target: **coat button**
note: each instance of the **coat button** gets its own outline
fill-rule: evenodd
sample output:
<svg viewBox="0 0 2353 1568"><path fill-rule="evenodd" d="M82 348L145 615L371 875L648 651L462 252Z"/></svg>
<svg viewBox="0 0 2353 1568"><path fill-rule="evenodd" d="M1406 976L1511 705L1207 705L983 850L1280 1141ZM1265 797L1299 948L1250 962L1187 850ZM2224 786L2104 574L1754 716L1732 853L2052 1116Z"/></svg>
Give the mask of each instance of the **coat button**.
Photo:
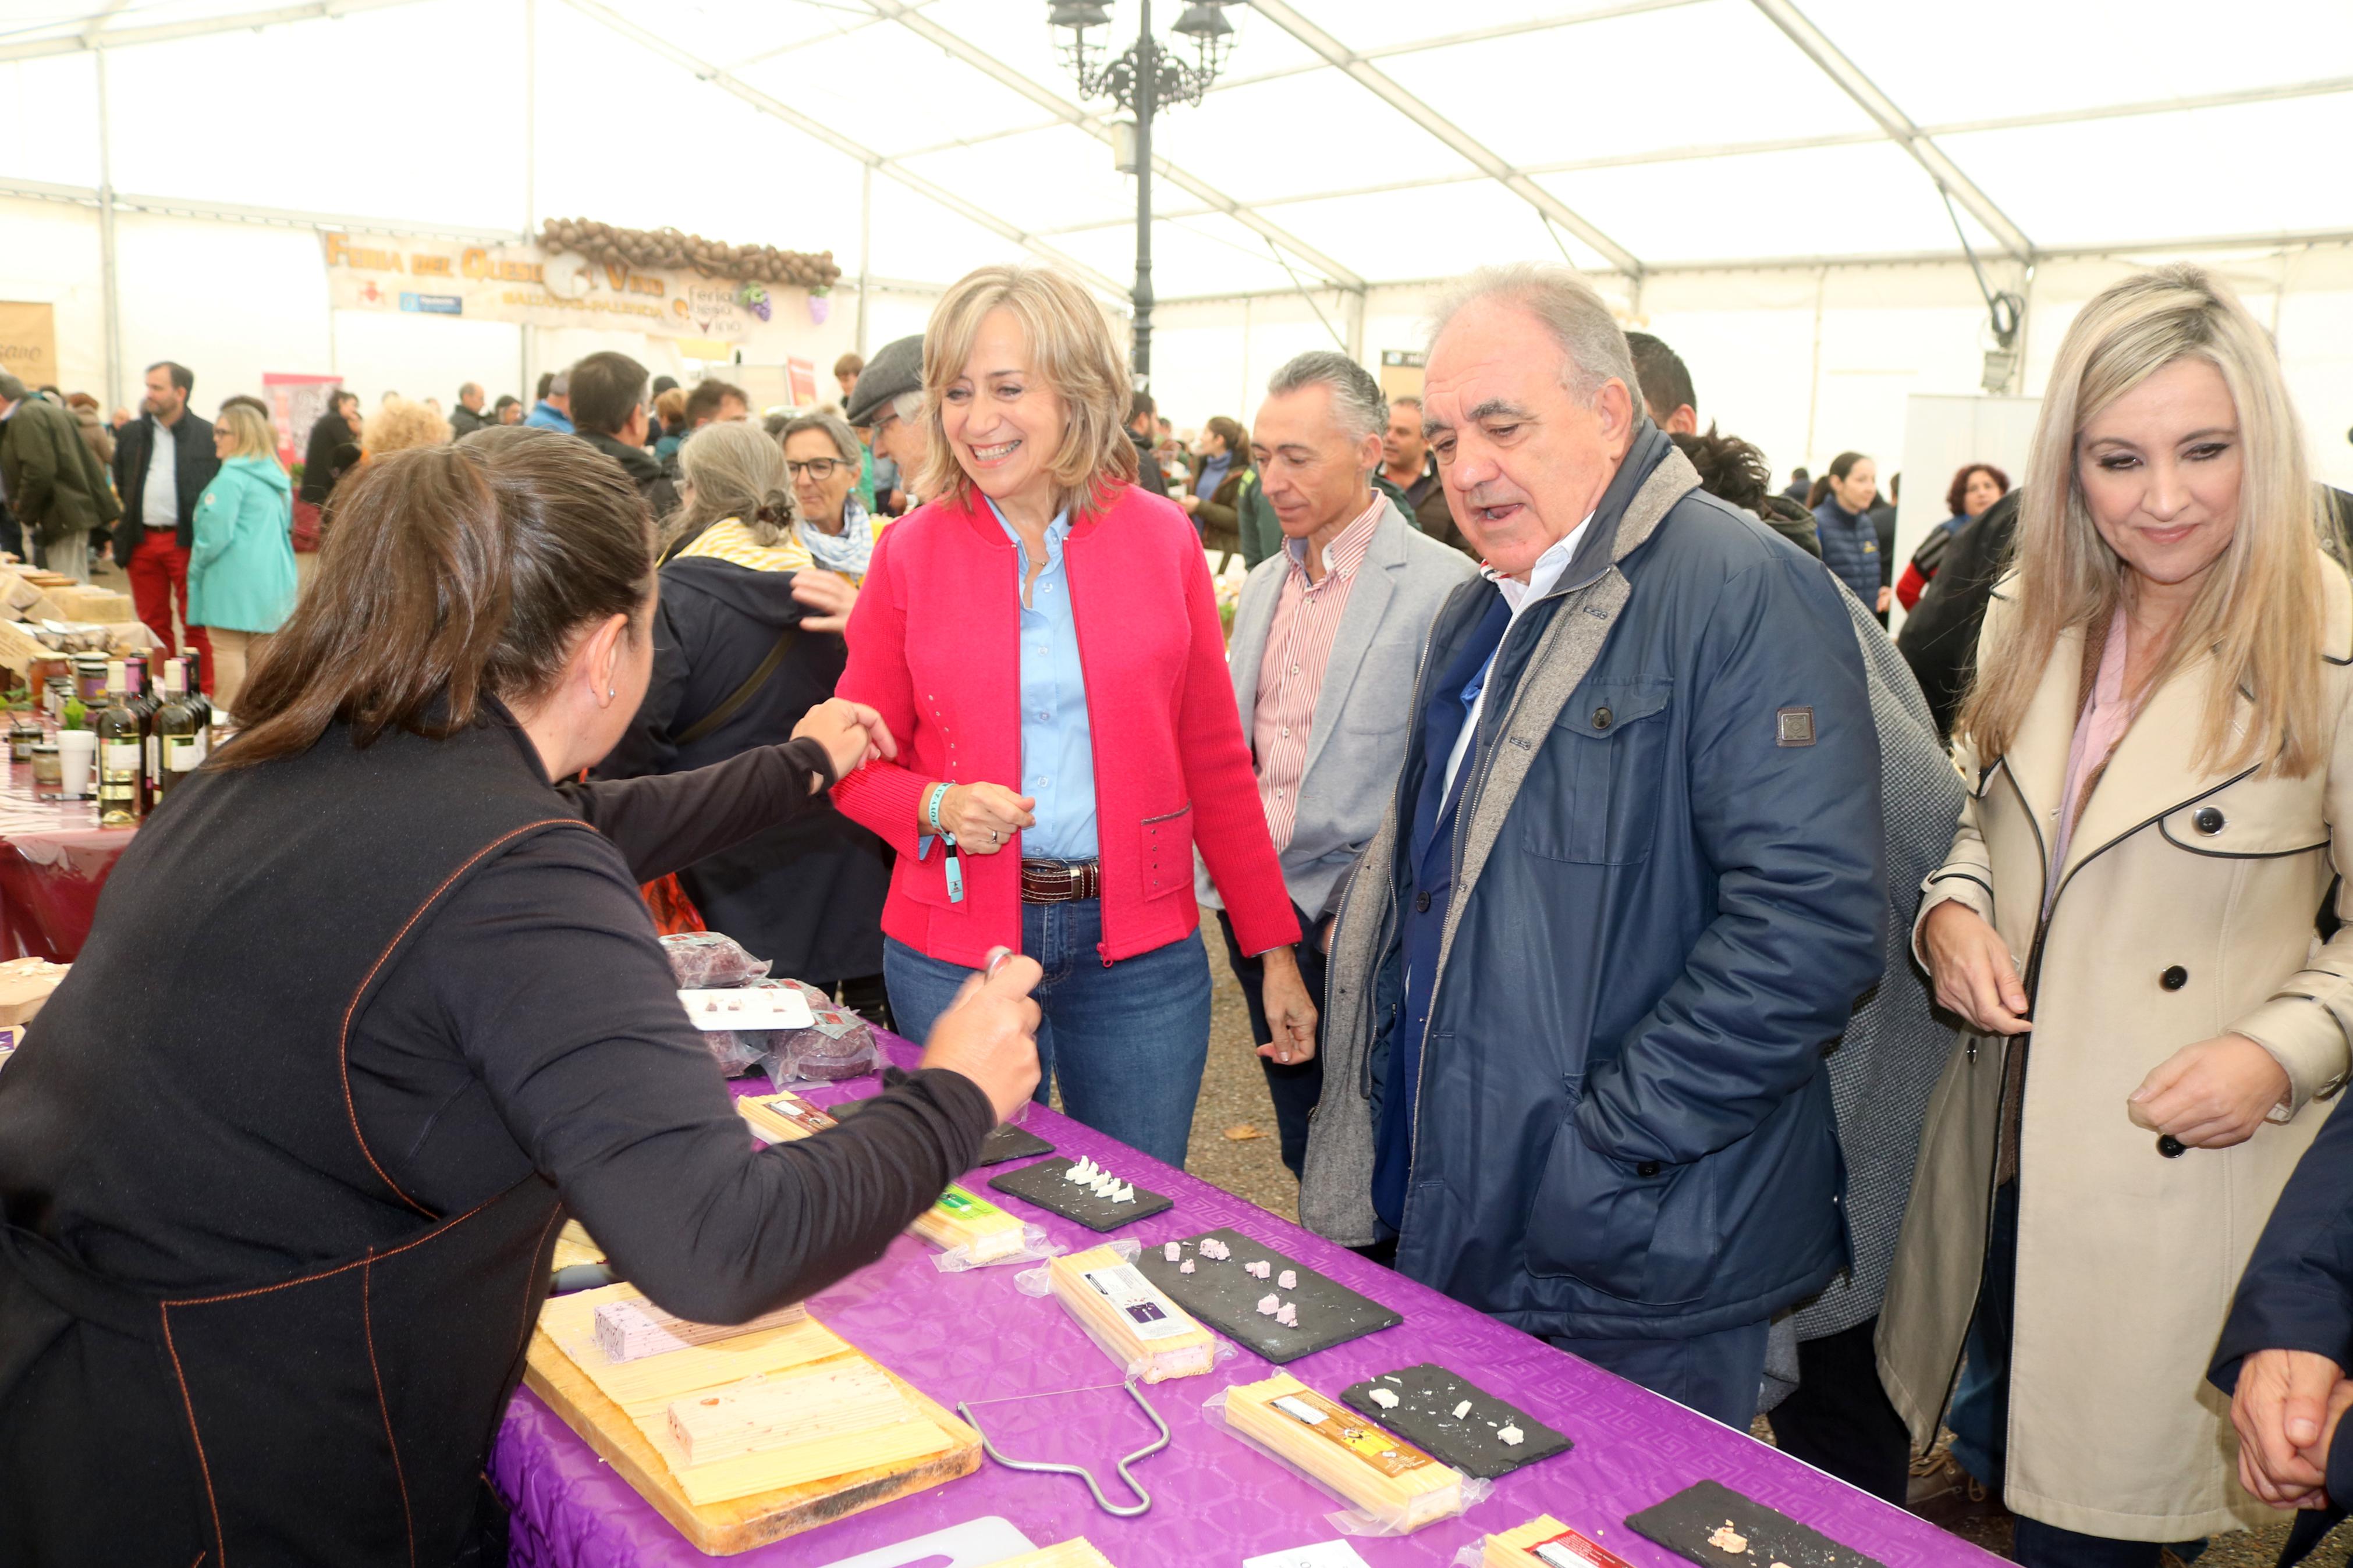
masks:
<svg viewBox="0 0 2353 1568"><path fill-rule="evenodd" d="M1613 715L1609 707L1602 706L1595 710L1592 716L1592 725L1598 731L1607 731L1613 721Z"/></svg>
<svg viewBox="0 0 2353 1568"><path fill-rule="evenodd" d="M2225 826L2224 815L2218 809L2211 805L2199 809L2193 819L2194 827L2201 834L2211 836L2221 833Z"/></svg>
<svg viewBox="0 0 2353 1568"><path fill-rule="evenodd" d="M1431 895L1425 891L1417 894L1415 900L1415 908L1417 912L1427 913L1431 906Z"/></svg>
<svg viewBox="0 0 2353 1568"><path fill-rule="evenodd" d="M1636 1168L1637 1175L1643 1178L1653 1178L1660 1174L1662 1168L1661 1163L1654 1160L1646 1160L1639 1163Z"/></svg>
<svg viewBox="0 0 2353 1568"><path fill-rule="evenodd" d="M2186 969L2179 965L2172 965L2164 970L2160 976L2160 985L2168 991L2179 991L2186 985L2189 977Z"/></svg>

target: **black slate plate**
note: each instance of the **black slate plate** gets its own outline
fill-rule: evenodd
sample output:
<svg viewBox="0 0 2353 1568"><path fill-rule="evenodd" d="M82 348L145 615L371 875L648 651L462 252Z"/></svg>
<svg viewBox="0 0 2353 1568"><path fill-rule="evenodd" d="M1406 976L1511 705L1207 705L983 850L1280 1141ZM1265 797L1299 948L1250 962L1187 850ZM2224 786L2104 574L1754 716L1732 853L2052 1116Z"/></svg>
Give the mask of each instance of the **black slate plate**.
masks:
<svg viewBox="0 0 2353 1568"><path fill-rule="evenodd" d="M996 1127L983 1141L975 1168L982 1168L1051 1152L1054 1146L1017 1124L1006 1123ZM839 1121L865 1109L871 1101L871 1097L839 1103L827 1109Z"/></svg>
<svg viewBox="0 0 2353 1568"><path fill-rule="evenodd" d="M1569 1450L1571 1439L1437 1364L1425 1363L1368 1379L1343 1390L1340 1399L1382 1426L1472 1476L1494 1479L1526 1465ZM1505 1426L1517 1426L1524 1437L1518 1446L1504 1445L1495 1435ZM1396 1394L1399 1402L1394 1408L1386 1408L1371 1396L1376 1386ZM1472 1407L1459 1422L1451 1413L1466 1399Z"/></svg>
<svg viewBox="0 0 2353 1568"><path fill-rule="evenodd" d="M1198 1257L1198 1236L1182 1242L1182 1257L1196 1261L1195 1273L1183 1274L1180 1262L1167 1261L1162 1244L1145 1247L1137 1267L1159 1288L1191 1313L1277 1365L1401 1322L1400 1315L1271 1248L1236 1231L1223 1228L1203 1234L1222 1242L1231 1252L1231 1258L1220 1262ZM1299 1328L1286 1328L1257 1310L1258 1301L1269 1292L1298 1306ZM1245 1264L1261 1259L1272 1266L1264 1282L1245 1272ZM1296 1270L1298 1288L1283 1291L1276 1282L1284 1269Z"/></svg>
<svg viewBox="0 0 2353 1568"><path fill-rule="evenodd" d="M1701 1481L1649 1509L1630 1516L1625 1521L1633 1531L1705 1568L1767 1568L1777 1563L1791 1568L1883 1568L1883 1564L1715 1481ZM1711 1543L1710 1537L1727 1523L1746 1540L1746 1552L1735 1552Z"/></svg>
<svg viewBox="0 0 2353 1568"><path fill-rule="evenodd" d="M988 1185L1103 1233L1172 1208L1174 1200L1137 1185L1131 1202L1118 1204L1095 1196L1091 1190L1063 1180L1063 1175L1075 1163L1067 1157L1042 1161L993 1178Z"/></svg>

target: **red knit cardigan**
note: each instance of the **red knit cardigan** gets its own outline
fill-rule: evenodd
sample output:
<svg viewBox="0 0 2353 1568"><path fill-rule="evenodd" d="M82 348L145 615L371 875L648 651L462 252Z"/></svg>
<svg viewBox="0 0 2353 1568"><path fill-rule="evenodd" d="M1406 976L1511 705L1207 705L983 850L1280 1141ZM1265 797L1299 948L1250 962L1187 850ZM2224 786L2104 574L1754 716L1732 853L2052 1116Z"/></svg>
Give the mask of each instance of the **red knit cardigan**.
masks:
<svg viewBox="0 0 2353 1568"><path fill-rule="evenodd" d="M1230 685L1212 585L1194 528L1174 503L1131 486L1117 487L1108 509L1088 513L1071 528L1062 551L1085 683L1094 764L1103 911L1102 959L1107 963L1190 937L1199 925L1191 874L1197 843L1249 954L1299 941L1299 931L1266 824ZM993 856L963 855L965 900L950 902L940 843L920 854L918 808L933 781L1021 785L1018 548L987 507L949 499L924 505L881 533L847 629L849 660L836 693L878 709L900 744L898 762L873 762L838 784L838 805L899 851L881 924L886 933L937 960L977 968L994 945L1020 951L1019 838Z"/></svg>

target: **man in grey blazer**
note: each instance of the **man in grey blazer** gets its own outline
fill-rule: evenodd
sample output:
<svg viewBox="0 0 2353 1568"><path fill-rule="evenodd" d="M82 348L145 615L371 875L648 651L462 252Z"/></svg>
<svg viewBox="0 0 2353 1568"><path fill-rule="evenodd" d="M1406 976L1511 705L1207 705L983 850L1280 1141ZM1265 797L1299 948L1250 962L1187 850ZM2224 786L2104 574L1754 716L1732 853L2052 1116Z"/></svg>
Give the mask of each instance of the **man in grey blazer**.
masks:
<svg viewBox="0 0 2353 1568"><path fill-rule="evenodd" d="M1305 938L1296 950L1303 979L1320 1000L1328 921L1358 857L1377 829L1405 754L1415 672L1431 622L1452 590L1477 569L1464 555L1429 537L1371 481L1381 461L1387 405L1374 378L1346 355L1322 350L1299 355L1276 373L1253 427L1252 458L1285 543L1250 574L1239 600L1229 650L1229 668L1268 824ZM1309 1114L1321 1094L1321 1060L1285 1065L1271 1060L1271 1035L1261 999L1259 961L1243 957L1208 878L1197 872L1197 897L1218 913L1232 965L1243 989L1276 1111L1282 1161L1297 1175L1304 1155Z"/></svg>

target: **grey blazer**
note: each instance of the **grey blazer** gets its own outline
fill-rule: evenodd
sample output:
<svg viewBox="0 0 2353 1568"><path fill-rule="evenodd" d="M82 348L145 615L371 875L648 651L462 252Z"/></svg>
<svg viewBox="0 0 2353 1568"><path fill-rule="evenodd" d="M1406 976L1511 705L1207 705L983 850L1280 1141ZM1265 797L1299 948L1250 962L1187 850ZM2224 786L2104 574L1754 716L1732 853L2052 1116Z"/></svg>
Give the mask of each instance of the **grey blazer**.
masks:
<svg viewBox="0 0 2353 1568"><path fill-rule="evenodd" d="M1377 523L1337 630L1314 711L1293 837L1280 859L1290 897L1310 917L1316 917L1377 829L1406 752L1414 679L1431 624L1453 589L1478 570L1463 554L1425 535L1392 501ZM1229 646L1229 659L1245 742L1252 739L1260 667L1292 558L1284 549L1252 569L1240 592ZM1222 908L1197 855L1197 894L1207 907Z"/></svg>

